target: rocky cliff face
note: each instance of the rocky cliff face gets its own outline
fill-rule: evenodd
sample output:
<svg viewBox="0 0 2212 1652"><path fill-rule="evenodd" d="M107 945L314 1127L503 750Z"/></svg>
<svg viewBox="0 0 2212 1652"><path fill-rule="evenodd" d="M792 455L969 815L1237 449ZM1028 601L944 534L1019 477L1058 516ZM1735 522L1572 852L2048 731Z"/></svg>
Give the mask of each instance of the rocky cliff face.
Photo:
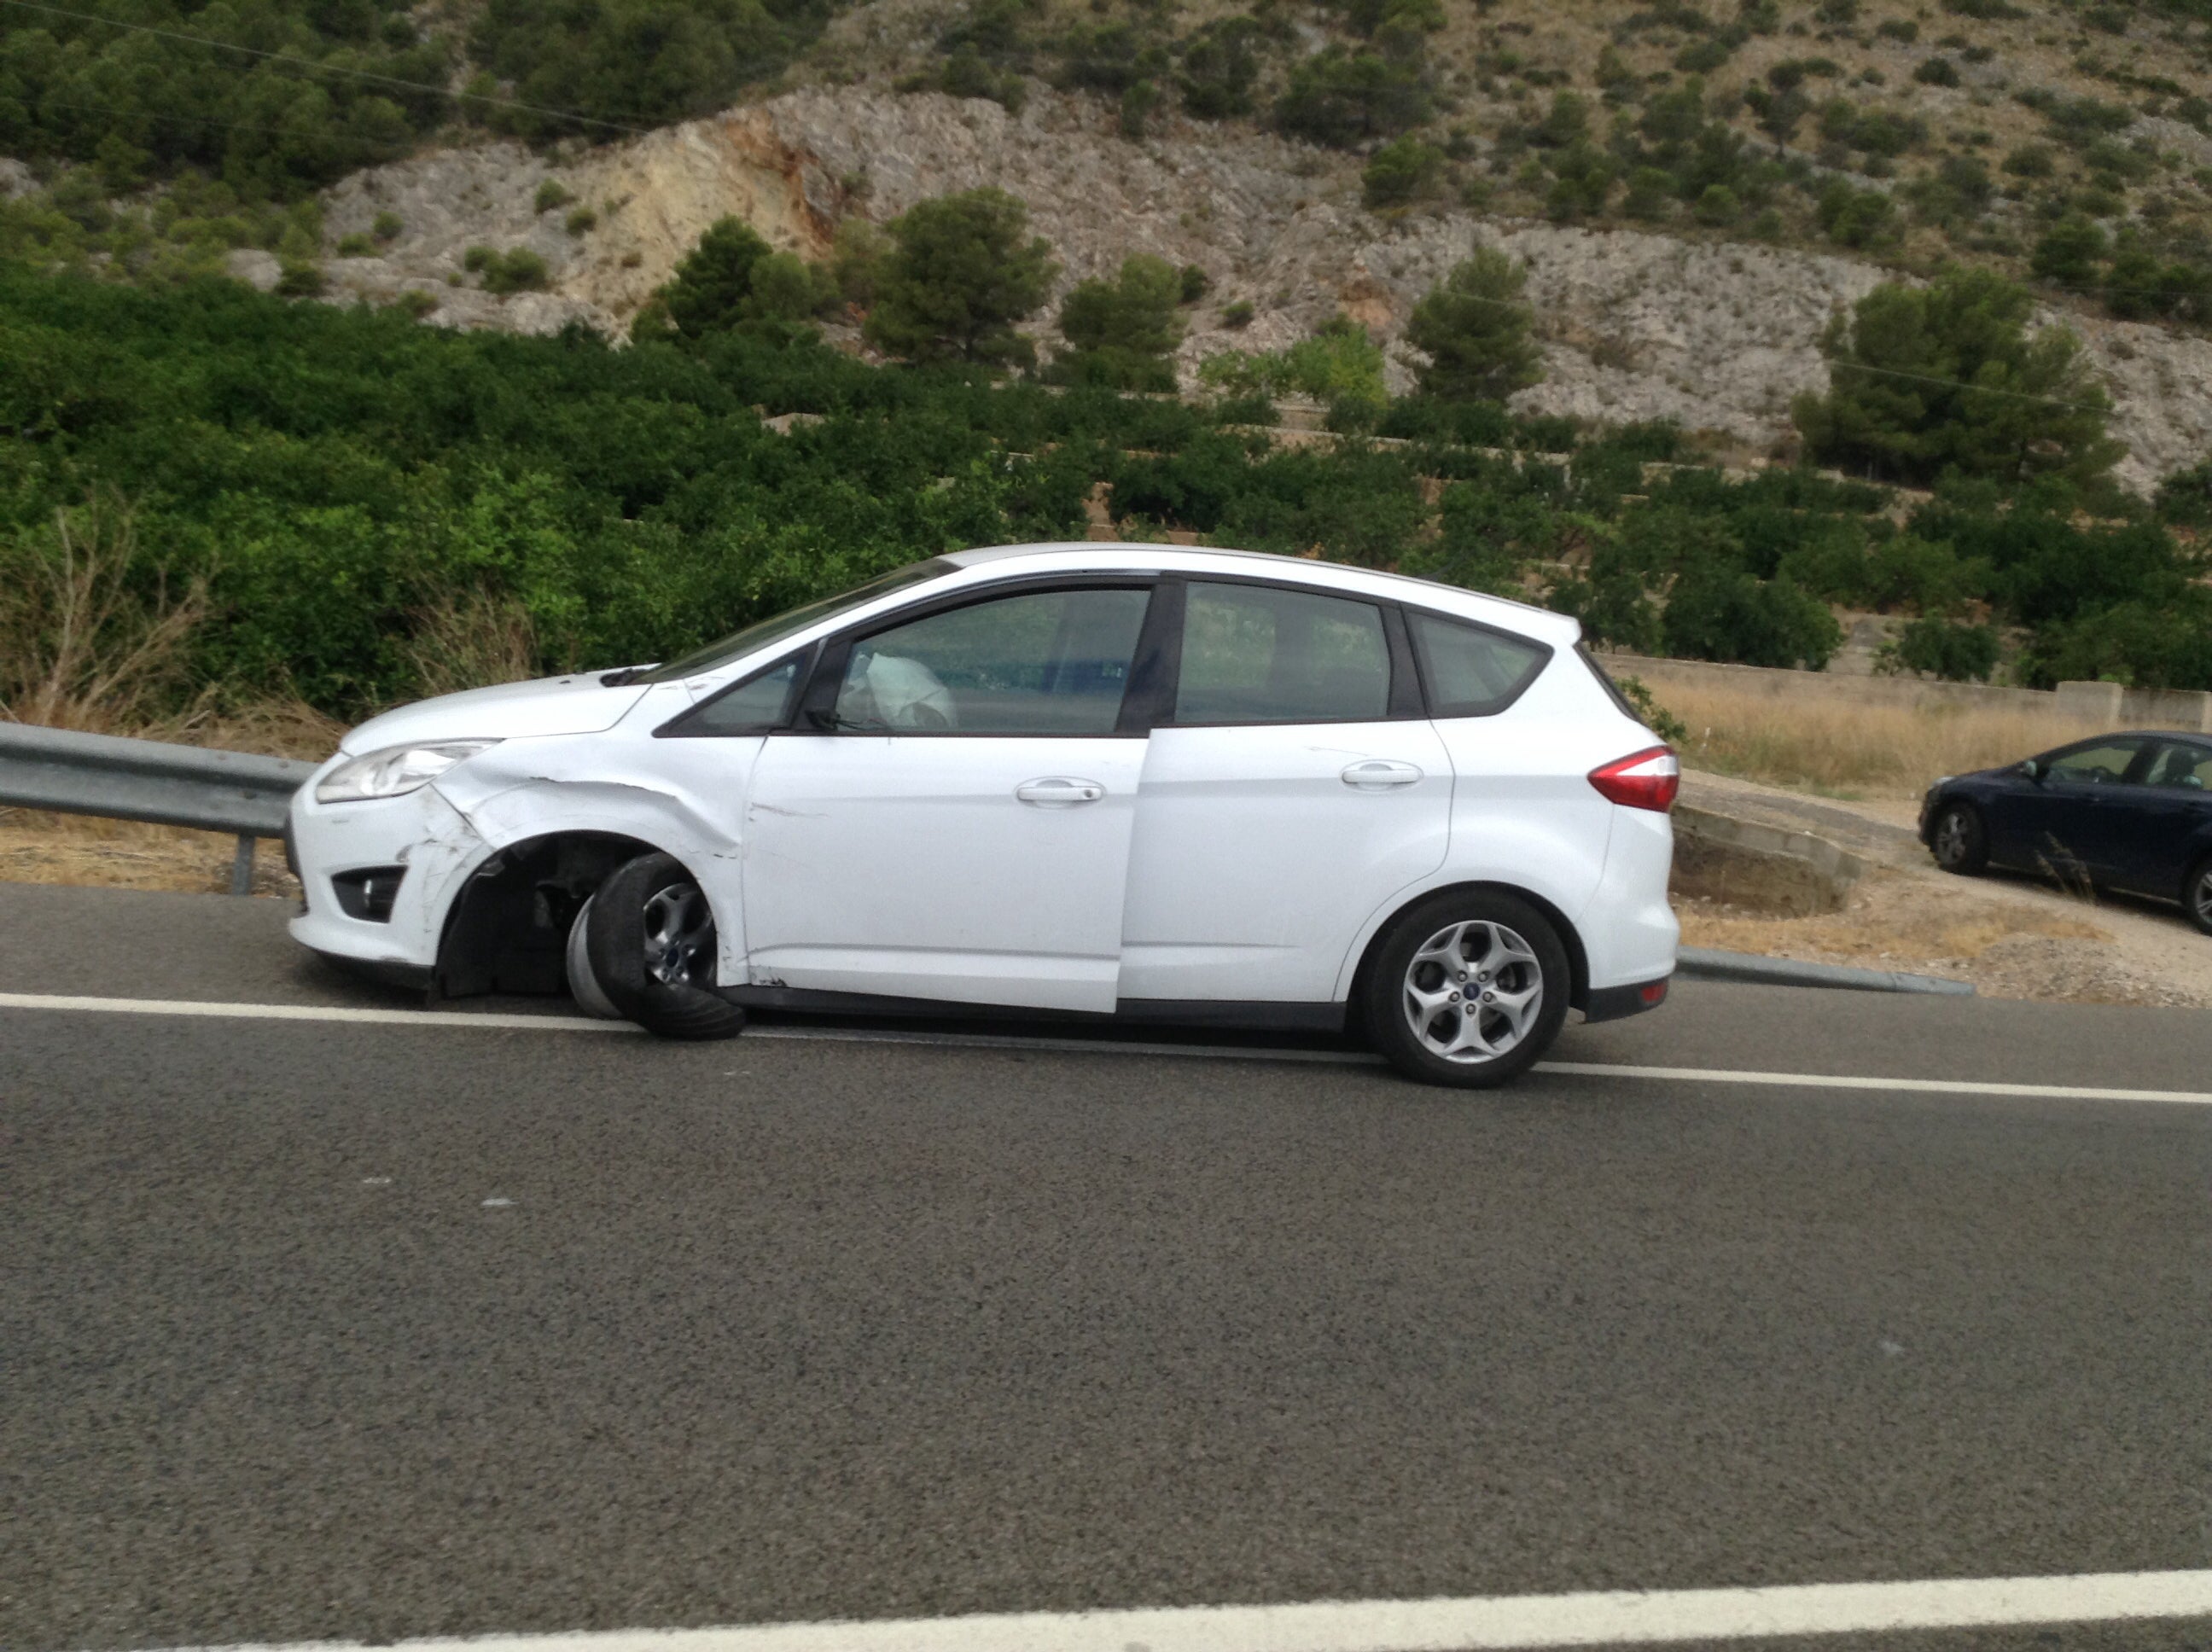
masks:
<svg viewBox="0 0 2212 1652"><path fill-rule="evenodd" d="M1547 380L1520 398L1522 408L1619 422L1667 416L1761 450L1787 440L1790 397L1826 385L1815 340L1831 316L1887 277L1877 266L1819 254L1627 231L1582 230L1454 212L1385 222L1359 208L1357 161L1263 133L1171 121L1141 143L1120 138L1107 106L1086 97L1042 93L1018 117L991 102L848 89L803 91L562 160L505 143L430 155L349 178L325 197L329 250L392 212L404 228L375 257L330 259L332 295L389 300L412 289L438 301L434 322L547 332L576 319L617 332L715 219L736 213L778 246L818 256L846 214L883 222L928 196L989 184L1021 197L1064 263L1063 282L1106 272L1138 251L1206 268L1215 287L1181 354L1185 371L1217 349L1279 348L1340 309L1394 337L1421 294L1477 245L1499 245L1526 262L1547 358ZM2068 313L2110 380L2118 406L2115 430L2131 449L2120 476L2138 489L2212 452L2212 342L2150 326ZM549 265L550 290L495 298L460 272L466 249L530 246ZM1240 297L1256 307L1251 325L1233 333L1218 325L1218 303ZM535 200L549 178L576 197L574 205L538 212ZM240 272L274 282L274 260L243 254ZM595 221L571 233L568 214L581 208Z"/></svg>

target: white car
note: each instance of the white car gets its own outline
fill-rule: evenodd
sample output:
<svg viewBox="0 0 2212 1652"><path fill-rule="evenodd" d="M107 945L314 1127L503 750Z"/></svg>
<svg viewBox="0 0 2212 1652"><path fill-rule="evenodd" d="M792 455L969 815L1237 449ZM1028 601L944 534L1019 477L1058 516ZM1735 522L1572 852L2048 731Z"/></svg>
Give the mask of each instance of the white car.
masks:
<svg viewBox="0 0 2212 1652"><path fill-rule="evenodd" d="M677 662L459 693L400 708L355 728L295 799L287 845L307 897L291 932L315 951L445 996L569 989L581 1006L672 1036L727 1036L750 1007L944 1013L951 1006L1013 1013L1358 1031L1413 1077L1468 1087L1498 1084L1537 1060L1573 1007L1594 1021L1652 1008L1665 999L1679 932L1667 899L1677 766L1581 648L1572 619L1452 587L1345 566L1227 550L1136 544L1047 544L963 551L901 569L848 594L768 620Z"/></svg>

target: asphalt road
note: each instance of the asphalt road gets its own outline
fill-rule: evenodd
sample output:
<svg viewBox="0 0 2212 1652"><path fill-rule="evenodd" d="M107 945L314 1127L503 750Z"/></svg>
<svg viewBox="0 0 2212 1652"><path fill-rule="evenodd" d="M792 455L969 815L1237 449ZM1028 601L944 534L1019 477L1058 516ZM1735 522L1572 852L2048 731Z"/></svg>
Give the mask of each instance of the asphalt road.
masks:
<svg viewBox="0 0 2212 1652"><path fill-rule="evenodd" d="M116 1648L1127 1606L2200 1569L2212 1564L2212 1107L1538 1073L1504 1096L1453 1096L1355 1063L759 1038L689 1048L617 1034L0 1011L0 1647ZM1561 1061L2212 1090L2212 1015L1686 984L1659 1015L1567 1032ZM293 954L274 903L0 886L0 991L309 1005L388 1003ZM1831 1640L1887 1648L2212 1647L2205 1622Z"/></svg>

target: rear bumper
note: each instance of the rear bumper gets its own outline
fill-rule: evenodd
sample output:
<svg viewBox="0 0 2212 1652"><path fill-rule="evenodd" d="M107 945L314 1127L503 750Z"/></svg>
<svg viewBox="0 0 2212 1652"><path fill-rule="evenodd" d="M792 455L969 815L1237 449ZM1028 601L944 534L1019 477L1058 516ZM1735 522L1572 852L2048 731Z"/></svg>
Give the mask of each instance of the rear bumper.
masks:
<svg viewBox="0 0 2212 1652"><path fill-rule="evenodd" d="M1659 1007L1666 1000L1671 983L1671 975L1649 981L1589 990L1584 1010L1585 1023L1593 1023L1619 1019Z"/></svg>

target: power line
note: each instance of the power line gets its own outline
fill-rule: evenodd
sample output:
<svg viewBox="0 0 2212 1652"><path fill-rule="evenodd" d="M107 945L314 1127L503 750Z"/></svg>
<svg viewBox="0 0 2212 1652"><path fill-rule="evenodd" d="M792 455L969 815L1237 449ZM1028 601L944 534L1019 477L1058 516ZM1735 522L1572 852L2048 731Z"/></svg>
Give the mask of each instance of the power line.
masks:
<svg viewBox="0 0 2212 1652"><path fill-rule="evenodd" d="M1954 388L1970 392L2005 397L2076 410L2107 413L2111 409L2093 404L2076 403L2047 396L1990 386L1859 362L1830 359L1827 363L1832 375L1838 367Z"/></svg>
<svg viewBox="0 0 2212 1652"><path fill-rule="evenodd" d="M525 103L516 100L471 93L279 52L257 48L184 32L131 22L44 3L40 0L0 0L0 3L89 23L100 24L190 44L234 52L314 71L343 74L381 85L571 121L639 137L649 135L650 128L634 126L576 112Z"/></svg>

